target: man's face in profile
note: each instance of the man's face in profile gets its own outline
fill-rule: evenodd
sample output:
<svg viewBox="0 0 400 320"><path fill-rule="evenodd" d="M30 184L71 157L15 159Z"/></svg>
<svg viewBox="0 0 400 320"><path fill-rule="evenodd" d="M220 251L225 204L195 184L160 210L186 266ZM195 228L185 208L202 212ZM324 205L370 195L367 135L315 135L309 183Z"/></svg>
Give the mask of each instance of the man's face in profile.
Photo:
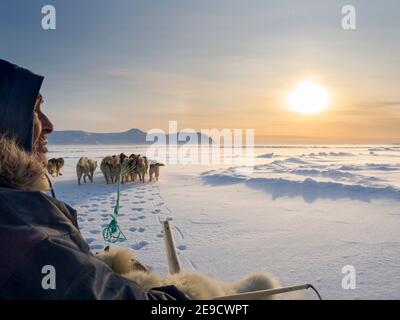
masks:
<svg viewBox="0 0 400 320"><path fill-rule="evenodd" d="M42 111L41 106L44 101L42 96L43 95L39 94L36 100L34 112L34 117L33 121L34 125L33 134L33 150L43 164L46 165L47 163L47 151L48 153L47 144L48 144L47 135L51 133L54 129L52 123Z"/></svg>

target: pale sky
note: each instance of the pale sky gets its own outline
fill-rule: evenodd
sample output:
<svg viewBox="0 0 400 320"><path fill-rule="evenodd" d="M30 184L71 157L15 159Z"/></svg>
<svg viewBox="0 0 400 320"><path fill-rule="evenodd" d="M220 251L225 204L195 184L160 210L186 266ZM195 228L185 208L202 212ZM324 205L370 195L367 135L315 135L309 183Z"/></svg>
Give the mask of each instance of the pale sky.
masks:
<svg viewBox="0 0 400 320"><path fill-rule="evenodd" d="M58 130L77 129L98 132L124 131L134 127L145 131L155 128L168 129L168 120L176 120L180 129L191 128L198 130L212 128L254 128L257 143L400 143L400 2L396 0L370 1L304 0L186 0L120 1L91 0L45 1L1 0L0 5L0 57L26 67L46 77L42 92L45 97L44 107ZM311 79L324 86L330 94L331 103L327 111L316 115L308 116L290 111L286 102L287 95L302 79ZM57 30L44 32L41 27L41 7L46 4L55 5L57 12ZM357 10L357 30L346 31L341 28L341 7L351 3Z"/></svg>

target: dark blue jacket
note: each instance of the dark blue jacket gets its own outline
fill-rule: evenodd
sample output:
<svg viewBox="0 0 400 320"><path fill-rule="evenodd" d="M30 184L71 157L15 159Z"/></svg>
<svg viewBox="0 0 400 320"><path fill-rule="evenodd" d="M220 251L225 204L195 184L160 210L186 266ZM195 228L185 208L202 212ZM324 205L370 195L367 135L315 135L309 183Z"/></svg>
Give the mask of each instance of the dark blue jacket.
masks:
<svg viewBox="0 0 400 320"><path fill-rule="evenodd" d="M78 228L76 211L67 205L41 192L23 191L2 176L0 171L0 299L158 299L163 300L176 298L185 300L186 296L172 286L160 288L146 292L141 292L136 283L113 272L108 266L93 255ZM0 134L9 138L14 138L22 149L31 153L34 104L44 78L0 59ZM54 267L56 272L56 289L45 289L41 283L47 272L42 268L49 265Z"/></svg>

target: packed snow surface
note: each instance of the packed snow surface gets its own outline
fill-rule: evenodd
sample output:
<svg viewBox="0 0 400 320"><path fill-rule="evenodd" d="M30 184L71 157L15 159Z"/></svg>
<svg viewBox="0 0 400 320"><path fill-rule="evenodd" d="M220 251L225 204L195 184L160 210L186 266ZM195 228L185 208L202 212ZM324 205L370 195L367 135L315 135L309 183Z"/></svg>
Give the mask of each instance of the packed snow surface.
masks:
<svg viewBox="0 0 400 320"><path fill-rule="evenodd" d="M344 145L338 146L256 146L253 156L243 151L235 155L230 163L197 164L188 162L175 164L168 163L162 168L159 182L131 183L122 185L119 225L128 240L118 244L134 249L138 258L153 270L162 273L168 272L164 249L161 222L167 219L173 224L177 248L182 266L197 269L228 282L253 271L267 271L276 276L283 285L314 284L325 299L400 299L400 145L383 146ZM63 146L51 145L49 157L62 157L66 160L62 176L54 178L56 196L78 210L78 220L83 235L94 252L102 250L105 245L101 232L110 221L116 197L116 185L107 185L98 167L94 182L77 186L75 167L79 157L86 156L100 162L103 156L122 153L146 153L146 146ZM356 288L345 290L342 286L342 268L347 265L355 266L356 274ZM307 292L304 297L312 299L315 295ZM250 156L255 166L248 167Z"/></svg>

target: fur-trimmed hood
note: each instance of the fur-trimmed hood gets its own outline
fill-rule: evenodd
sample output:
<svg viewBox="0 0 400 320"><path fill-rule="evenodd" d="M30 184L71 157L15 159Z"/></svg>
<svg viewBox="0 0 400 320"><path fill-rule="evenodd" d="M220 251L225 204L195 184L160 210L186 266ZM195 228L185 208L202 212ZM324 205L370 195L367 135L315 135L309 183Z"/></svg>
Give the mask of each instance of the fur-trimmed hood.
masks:
<svg viewBox="0 0 400 320"><path fill-rule="evenodd" d="M14 138L21 147L28 152L32 152L33 148L33 122L35 102L37 98L43 81L43 77L35 74L23 68L6 61L0 59L0 132Z"/></svg>
<svg viewBox="0 0 400 320"><path fill-rule="evenodd" d="M17 189L27 191L49 191L49 183L45 173L44 165L39 161L35 155L24 150L18 146L15 140L0 134L0 183L2 183Z"/></svg>

